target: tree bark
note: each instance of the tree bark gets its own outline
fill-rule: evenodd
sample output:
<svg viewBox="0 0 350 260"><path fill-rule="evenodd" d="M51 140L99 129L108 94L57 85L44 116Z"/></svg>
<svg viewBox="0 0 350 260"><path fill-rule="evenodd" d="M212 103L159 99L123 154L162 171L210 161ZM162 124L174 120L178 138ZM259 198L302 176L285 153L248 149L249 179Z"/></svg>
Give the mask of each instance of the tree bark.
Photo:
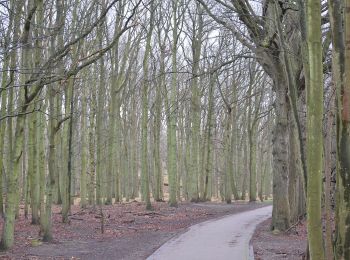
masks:
<svg viewBox="0 0 350 260"><path fill-rule="evenodd" d="M307 0L307 17L308 39L310 78L310 83L307 92L307 162L308 175L307 196L307 211L308 215L307 222L310 259L324 259L323 236L322 232L321 205L322 185L321 185L323 165L323 134L322 130L323 108L323 74L322 51L321 28L321 2L317 0Z"/></svg>
<svg viewBox="0 0 350 260"><path fill-rule="evenodd" d="M143 187L144 187L143 192L143 198L146 203L146 209L151 210L152 208L150 200L149 173L148 148L148 114L149 110L148 105L148 100L149 78L149 63L148 65L151 48L151 44L152 34L154 26L154 1L152 1L150 9L150 21L149 19L150 26L147 33L146 48L144 57L143 62L143 70L144 76L142 92L142 146L141 150L142 150L141 154L142 158L142 172L141 172Z"/></svg>
<svg viewBox="0 0 350 260"><path fill-rule="evenodd" d="M287 90L282 86L286 86L285 82L275 80L275 85L280 86L276 91L275 109L276 117L275 128L273 132L273 192L274 196L273 201L273 208L271 229L274 230L284 231L290 226L290 211L288 195L288 143L288 103Z"/></svg>

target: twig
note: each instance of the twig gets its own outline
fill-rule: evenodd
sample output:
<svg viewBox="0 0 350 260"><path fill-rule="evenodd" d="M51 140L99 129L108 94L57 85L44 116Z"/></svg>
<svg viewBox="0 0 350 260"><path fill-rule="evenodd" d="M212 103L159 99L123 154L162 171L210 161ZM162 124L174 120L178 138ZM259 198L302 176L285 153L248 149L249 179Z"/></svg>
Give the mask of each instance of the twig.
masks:
<svg viewBox="0 0 350 260"><path fill-rule="evenodd" d="M70 219L83 221L85 219L81 218L75 217L70 217Z"/></svg>
<svg viewBox="0 0 350 260"><path fill-rule="evenodd" d="M285 232L286 233L288 233L291 229L295 227L300 223L302 222L299 220L297 222L288 228Z"/></svg>

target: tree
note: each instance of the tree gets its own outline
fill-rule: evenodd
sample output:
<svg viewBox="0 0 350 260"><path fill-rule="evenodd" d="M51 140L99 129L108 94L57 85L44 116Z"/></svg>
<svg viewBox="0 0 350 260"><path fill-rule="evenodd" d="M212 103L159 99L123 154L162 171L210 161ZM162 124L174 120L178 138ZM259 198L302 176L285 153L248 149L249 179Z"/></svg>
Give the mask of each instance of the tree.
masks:
<svg viewBox="0 0 350 260"><path fill-rule="evenodd" d="M200 134L201 112L201 101L200 92L198 84L198 77L200 61L201 54L201 50L203 34L203 14L202 7L196 2L196 16L193 20L193 24L192 49L192 57L193 61L192 70L191 102L191 116L192 114L191 123L191 163L189 175L190 177L190 200L194 202L198 201L199 197L198 183L198 179L200 174L200 164L199 159L200 150L199 152L200 144Z"/></svg>
<svg viewBox="0 0 350 260"><path fill-rule="evenodd" d="M62 1L57 0L55 5L51 4L50 12L54 12L56 17L56 24L54 32L50 39L47 51L39 64L38 59L34 59L35 67L30 69L29 62L31 57L37 57L27 49L31 43L33 32L32 25L34 24L43 29L43 1L38 0L25 2L10 1L11 18L13 15L11 41L16 44L10 53L9 67L11 68L8 97L7 122L9 150L9 159L7 163L8 178L6 183L7 189L6 212L1 244L4 249L12 246L14 239L14 221L19 202L18 183L18 178L21 167L22 160L26 115L34 111L28 111L36 107L35 102L45 86L51 87L54 83L72 78L83 69L94 63L112 48L118 38L131 27L129 23L139 5L140 1L133 5L129 14L125 19L122 30L112 39L110 43L102 46L77 62L73 62L62 69L63 60L73 53L78 43L87 38L103 19L118 0L112 1L100 14L96 20L85 24L85 28L75 36L66 40L58 34L63 33L64 20L63 7ZM44 226L44 238L50 240L52 236L50 229L51 223L51 213L52 191L55 179L56 156L54 151L55 145L55 134L67 118L58 120L53 117L57 116L54 101L58 104L62 102L59 98L55 101L56 92L50 92L49 113L51 117L49 135L49 157L48 161L49 175L45 214L41 213L41 217L45 216ZM17 64L21 64L27 70L25 78L15 74ZM32 203L32 207L38 203L35 187L31 187L31 191L35 198ZM37 176L38 166L31 165L33 176ZM22 10L25 3L25 19L21 20ZM31 139L35 140L36 131L30 131ZM22 53L21 57L17 54L19 49ZM38 148L33 158L38 156ZM37 35L36 40L44 38ZM34 19L37 11L39 15ZM18 82L18 78L25 79ZM65 95L66 101L69 95ZM34 45L39 47L39 43ZM13 89L19 87L17 91ZM6 104L2 103L2 108ZM33 185L37 183L32 181Z"/></svg>
<svg viewBox="0 0 350 260"><path fill-rule="evenodd" d="M332 29L332 65L333 81L337 90L337 177L336 182L337 190L336 197L337 199L336 210L335 259L346 259L350 257L350 245L349 240L350 234L350 230L347 224L350 210L349 203L350 199L349 184L349 149L350 141L348 128L350 120L349 96L350 90L349 86L350 50L350 29L348 25L350 21L350 10L349 12L350 2L347 0L343 1L338 0L334 1L328 1L331 27ZM342 17L342 7L344 4L344 20Z"/></svg>
<svg viewBox="0 0 350 260"><path fill-rule="evenodd" d="M323 238L322 232L321 205L322 185L321 185L323 166L323 135L322 131L323 113L323 93L322 89L323 85L322 43L321 30L321 2L316 0L307 0L307 18L308 40L309 62L310 79L307 91L307 160L308 176L307 199L307 209L308 215L307 222L310 259L324 259Z"/></svg>
<svg viewBox="0 0 350 260"><path fill-rule="evenodd" d="M150 200L149 181L149 171L148 166L149 168L148 155L148 109L149 111L148 104L148 86L150 82L149 77L149 71L148 67L149 57L151 49L151 44L152 34L154 27L154 18L155 14L154 1L152 1L150 7L150 26L147 33L146 46L143 62L143 67L144 77L142 93L142 184L144 188L143 191L143 197L146 202L146 209L151 210L152 208Z"/></svg>
<svg viewBox="0 0 350 260"><path fill-rule="evenodd" d="M168 104L168 123L167 127L168 149L168 166L169 192L169 204L172 206L177 206L176 192L177 184L177 145L176 141L177 109L176 98L177 88L177 53L178 31L178 26L179 22L178 15L178 0L172 0L172 18L173 22L172 37L172 68L171 87L170 96Z"/></svg>
<svg viewBox="0 0 350 260"><path fill-rule="evenodd" d="M19 168L21 152L21 142L23 139L22 131L23 133L24 115L17 117L17 123L14 138L13 140L12 118L8 118L8 131L9 153L9 164L8 171L13 174L8 174L7 187L8 191L6 201L4 219L5 219L2 233L1 248L6 249L10 248L12 246L14 239L14 223L17 198L16 200L17 192L17 180L19 172ZM16 14L14 18L12 33L13 33L13 40L18 43L20 36L20 18L23 3L15 2L11 3L12 10L14 10ZM13 71L10 76L10 82L8 98L9 98L8 108L8 112L13 112L13 107L14 94L13 85L15 75ZM17 55L16 50L12 49L10 56L10 69L15 70L17 59ZM23 105L23 95L20 100Z"/></svg>

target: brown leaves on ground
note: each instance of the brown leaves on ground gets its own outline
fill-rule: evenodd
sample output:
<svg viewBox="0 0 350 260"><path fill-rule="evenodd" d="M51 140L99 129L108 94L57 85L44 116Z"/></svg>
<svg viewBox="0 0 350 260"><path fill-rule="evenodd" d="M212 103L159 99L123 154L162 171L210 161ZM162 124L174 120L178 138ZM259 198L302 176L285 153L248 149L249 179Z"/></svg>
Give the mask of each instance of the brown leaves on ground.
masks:
<svg viewBox="0 0 350 260"><path fill-rule="evenodd" d="M273 234L270 230L271 222L271 218L270 220L265 221L259 225L255 232L251 242L253 246L254 250L255 260L278 260L282 259L291 260L303 259L302 258L306 251L307 241L306 221L300 221L286 232L281 232L278 234Z"/></svg>
<svg viewBox="0 0 350 260"><path fill-rule="evenodd" d="M275 260L279 259L294 260L305 259L307 244L307 228L305 219L300 221L293 225L285 232L280 232L278 235L274 234L270 231L271 219L260 224L256 230L253 237L251 242L254 248L254 254L256 260ZM332 232L336 231L335 230L335 226L334 213L333 210L330 215L330 221ZM326 214L323 210L322 219L322 224L323 232L325 233ZM324 237L326 236L324 233Z"/></svg>

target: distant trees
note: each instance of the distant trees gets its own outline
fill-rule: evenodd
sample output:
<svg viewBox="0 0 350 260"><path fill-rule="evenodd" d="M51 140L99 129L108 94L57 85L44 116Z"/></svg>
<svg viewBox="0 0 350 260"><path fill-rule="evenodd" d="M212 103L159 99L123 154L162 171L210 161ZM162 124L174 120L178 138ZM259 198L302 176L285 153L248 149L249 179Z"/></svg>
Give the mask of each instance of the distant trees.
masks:
<svg viewBox="0 0 350 260"><path fill-rule="evenodd" d="M291 222L289 197L288 195L289 185L294 185L294 182L288 183L289 170L296 167L295 163L300 164L304 161L302 157L303 152L301 148L288 151L289 147L293 147L289 143L289 130L289 126L295 119L298 123L298 115L295 109L292 109L297 100L288 94L297 93L301 96L304 86L304 77L300 76L302 72L303 62L299 57L301 49L302 40L295 31L300 30L298 23L296 23L301 15L297 8L287 8L288 3L281 2L281 5L274 1L266 1L261 4L262 16L258 16L248 1L213 1L214 5L220 10L231 13L236 21L240 20L249 34L247 36L240 33L241 29L234 24L230 22L220 13L212 13L211 9L207 1L198 0L204 7L209 15L218 23L226 27L240 42L244 46L256 55L258 61L265 72L269 75L272 80L276 99L274 103L275 113L275 125L273 141L273 171L274 205L272 227L278 230L285 230L290 226ZM301 159L293 162L289 162L287 154L290 153L298 153L294 156ZM288 35L281 34L282 30L280 30L281 24L287 29ZM301 171L297 177L302 180L305 176ZM254 168L250 168L251 176L254 179ZM251 182L250 190L254 192L254 184ZM303 140L298 130L298 140ZM298 166L299 169L305 169L301 166ZM304 203L302 199L299 203Z"/></svg>

